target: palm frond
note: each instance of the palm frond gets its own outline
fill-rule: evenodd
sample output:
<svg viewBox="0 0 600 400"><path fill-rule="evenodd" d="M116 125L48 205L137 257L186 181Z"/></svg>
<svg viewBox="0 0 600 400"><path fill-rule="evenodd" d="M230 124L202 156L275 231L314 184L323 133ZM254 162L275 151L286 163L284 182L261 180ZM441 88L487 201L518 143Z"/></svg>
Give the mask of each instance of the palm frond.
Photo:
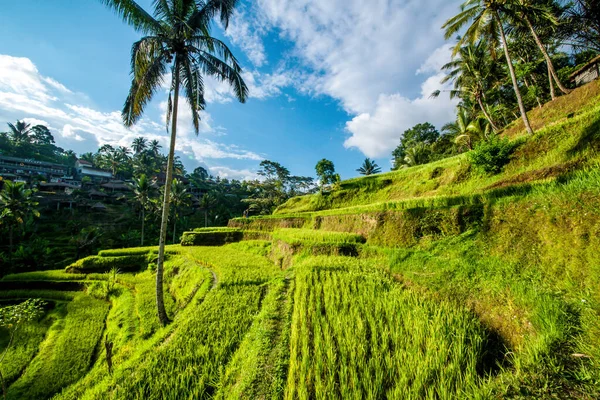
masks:
<svg viewBox="0 0 600 400"><path fill-rule="evenodd" d="M146 34L158 34L161 30L161 25L149 14L133 0L99 0L104 4L115 11L124 21L139 31Z"/></svg>
<svg viewBox="0 0 600 400"><path fill-rule="evenodd" d="M145 44L139 44L146 39L142 39L141 41L134 44L132 52L132 84L122 112L123 121L126 126L132 126L141 116L145 106L162 84L164 75L167 70L167 64L166 55L161 46L151 41Z"/></svg>
<svg viewBox="0 0 600 400"><path fill-rule="evenodd" d="M218 15L225 29L227 28L232 14L235 7L239 1L237 0L208 0L207 2L190 16L187 22L188 26L195 30L202 30L209 25L210 21Z"/></svg>
<svg viewBox="0 0 600 400"><path fill-rule="evenodd" d="M193 47L189 47L189 51L194 54L197 62L204 73L211 75L222 81L226 81L232 85L235 96L240 102L244 103L248 95L248 88L241 76L239 66L236 69L213 55L207 52Z"/></svg>

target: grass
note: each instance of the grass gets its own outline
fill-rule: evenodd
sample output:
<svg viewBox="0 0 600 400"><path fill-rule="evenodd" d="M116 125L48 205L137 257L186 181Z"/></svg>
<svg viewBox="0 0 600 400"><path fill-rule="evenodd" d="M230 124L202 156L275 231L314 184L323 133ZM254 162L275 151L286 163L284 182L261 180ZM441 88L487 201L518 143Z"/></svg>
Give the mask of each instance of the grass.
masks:
<svg viewBox="0 0 600 400"><path fill-rule="evenodd" d="M48 398L65 386L76 381L83 376L91 365L95 350L104 328L104 322L108 308L108 303L80 294L65 306L65 317L52 326L38 353L21 376L9 387L8 398L21 400L32 399Z"/></svg>
<svg viewBox="0 0 600 400"><path fill-rule="evenodd" d="M218 246L169 246L164 278L167 310L173 322L161 328L155 314L153 259L156 247L108 250L78 264L82 272L49 271L5 276L0 296L5 304L33 296L54 300L58 306L22 337L7 359L6 372L11 378L10 398L102 399L215 398L221 399L404 398L452 399L457 398L600 398L600 258L600 116L600 84L594 83L531 113L539 132L525 138L516 122L503 133L518 145L510 162L499 175L480 175L470 168L465 155L391 173L345 181L338 192L292 199L271 216L234 219L228 228L201 228L189 233L195 237L238 235L240 242ZM109 268L137 266L118 275L116 287L106 298ZM108 372L102 336L114 343L112 376ZM81 282L80 292L49 290Z"/></svg>
<svg viewBox="0 0 600 400"><path fill-rule="evenodd" d="M572 167L572 162L585 164L598 159L598 147L600 127L600 82L593 82L568 96L564 96L556 103L549 104L540 112L532 112L535 116L541 119L536 134L530 137L523 136L523 130L519 130L518 126L509 128L503 135L513 138L519 145L510 162L500 175L481 175L472 170L465 154L428 164L386 173L343 181L340 190L325 194L317 194L293 198L276 210L276 216L299 217L303 213L387 203L397 201L412 201L418 199L427 199L431 200L441 197L469 196L484 193L496 186L501 186L506 181L529 183L551 179ZM578 108L578 112L569 118L570 103L587 106Z"/></svg>
<svg viewBox="0 0 600 400"><path fill-rule="evenodd" d="M299 229L283 228L272 232L273 239L281 240L291 244L300 244L305 242L322 243L343 243L347 244L351 243L355 244L359 243L363 243L367 240L361 235L343 232L337 232L321 231L306 229Z"/></svg>
<svg viewBox="0 0 600 400"><path fill-rule="evenodd" d="M480 380L478 367L485 354L487 335L480 323L464 308L442 301L434 301L397 285L386 273L373 267L367 262L343 258L306 258L297 267L295 305L292 325L289 375L285 398L408 398L471 398Z"/></svg>

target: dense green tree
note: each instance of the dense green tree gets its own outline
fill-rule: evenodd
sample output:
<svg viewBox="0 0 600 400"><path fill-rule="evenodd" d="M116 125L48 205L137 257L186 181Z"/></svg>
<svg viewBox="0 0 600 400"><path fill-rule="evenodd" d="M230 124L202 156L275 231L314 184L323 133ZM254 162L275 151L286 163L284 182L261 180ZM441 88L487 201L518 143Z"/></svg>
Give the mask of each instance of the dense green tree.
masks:
<svg viewBox="0 0 600 400"><path fill-rule="evenodd" d="M502 73L497 64L491 57L485 41L480 41L474 44L468 44L460 48L451 61L443 66L441 69L447 71L447 75L443 78L442 84L452 80L454 87L450 92L450 98L458 97L463 99L468 98L474 99L479 107L482 113L496 132L497 128L484 103L486 96L486 92L496 86L499 78L501 77ZM437 91L431 95L436 98L441 92Z"/></svg>
<svg viewBox="0 0 600 400"><path fill-rule="evenodd" d="M8 229L9 237L9 250L11 254L13 253L14 229L23 226L29 216L39 217L40 213L37 209L38 204L33 197L33 190L25 188L25 184L21 182L4 181L4 185L0 193L0 206L2 210L0 213L0 225L4 226Z"/></svg>
<svg viewBox="0 0 600 400"><path fill-rule="evenodd" d="M176 242L177 222L183 209L191 205L191 196L187 189L183 183L177 179L173 179L171 187L171 198L170 202L173 215L173 244L177 243Z"/></svg>
<svg viewBox="0 0 600 400"><path fill-rule="evenodd" d="M404 132L400 140L400 143L392 153L394 161L393 169L397 169L404 164L407 153L409 149L418 145L424 147L430 146L437 141L440 135L436 128L430 123L427 122L418 124ZM418 161L424 161L423 155L427 152L423 151L420 151ZM430 150L427 154L431 154Z"/></svg>
<svg viewBox="0 0 600 400"><path fill-rule="evenodd" d="M357 169L357 170L360 174L368 176L368 175L380 173L381 169L374 161L369 158L366 158L363 163L362 166Z"/></svg>
<svg viewBox="0 0 600 400"><path fill-rule="evenodd" d="M322 159L315 165L315 170L320 182L321 192L325 185L335 183L336 179L336 174L334 165L332 161L326 159Z"/></svg>
<svg viewBox="0 0 600 400"><path fill-rule="evenodd" d="M202 74L213 76L220 80L230 83L237 98L242 102L246 100L248 89L241 76L241 69L232 53L222 41L210 36L211 22L215 16L220 16L221 24L226 28L237 1L233 0L221 0L199 1L183 0L174 2L162 1L154 1L154 17L145 11L133 0L101 0L144 36L132 46L132 85L123 110L123 120L127 126L133 125L141 116L147 103L161 86L165 75L171 66L171 80L167 111L167 124L172 120L168 162L166 170L166 183L172 182L180 86L184 88L184 94L191 109L193 126L197 134L199 128L200 112L204 107L204 87ZM156 282L157 306L160 322L165 325L168 321L163 300L163 272L164 250L169 209L171 184L165 184Z"/></svg>
<svg viewBox="0 0 600 400"><path fill-rule="evenodd" d="M144 246L145 220L146 218L146 212L149 207L152 194L154 189L151 183L145 174L141 174L138 179L134 179L133 187L135 199L140 207L142 224L141 227L141 246Z"/></svg>
<svg viewBox="0 0 600 400"><path fill-rule="evenodd" d="M148 145L147 139L143 137L138 137L133 140L132 144L132 148L136 155L137 154L138 154L146 149Z"/></svg>
<svg viewBox="0 0 600 400"><path fill-rule="evenodd" d="M512 59L510 55L506 33L504 26L505 20L507 14L514 17L514 10L507 6L507 0L466 0L461 6L461 11L455 16L449 19L442 27L445 31L446 40L460 31L466 24L468 27L461 38L460 36L454 51L454 55L458 52L462 46L468 43L475 43L482 38L486 39L488 44L494 49L499 37L504 51L505 60L509 71L520 112L526 129L528 133L533 134L533 130L530 124L516 76Z"/></svg>

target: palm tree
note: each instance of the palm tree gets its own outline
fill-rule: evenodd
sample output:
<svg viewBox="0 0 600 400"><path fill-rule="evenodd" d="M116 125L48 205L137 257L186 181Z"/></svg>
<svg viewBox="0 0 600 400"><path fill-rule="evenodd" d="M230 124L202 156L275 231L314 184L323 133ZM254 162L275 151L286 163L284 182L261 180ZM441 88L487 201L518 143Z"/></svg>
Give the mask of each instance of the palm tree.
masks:
<svg viewBox="0 0 600 400"><path fill-rule="evenodd" d="M132 148L136 155L137 154L138 154L147 148L147 139L143 137L138 137L133 140L132 144Z"/></svg>
<svg viewBox="0 0 600 400"><path fill-rule="evenodd" d="M147 103L161 86L165 75L170 67L171 73L170 93L168 97L167 124L171 121L171 134L165 184L156 278L156 291L158 318L163 325L168 322L163 299L163 273L164 249L169 211L170 194L176 137L177 119L180 86L184 88L184 95L191 108L192 121L197 134L199 129L200 112L205 104L203 96L204 88L202 74L213 76L232 85L234 93L240 102L244 102L249 91L241 76L241 68L233 54L222 41L210 36L211 24L212 19L219 15L222 25L226 28L238 0L180 0L176 1L160 0L154 1L154 16L150 15L133 0L101 0L144 36L132 45L132 84L121 115L126 126L131 126L139 120Z"/></svg>
<svg viewBox="0 0 600 400"><path fill-rule="evenodd" d="M371 160L368 158L366 158L363 163L361 167L357 169L357 173L358 172L363 175L367 175L376 174L381 172L381 168L374 162L376 161Z"/></svg>
<svg viewBox="0 0 600 400"><path fill-rule="evenodd" d="M454 56L464 44L477 42L482 37L487 39L487 43L494 49L499 34L504 53L521 115L526 129L529 134L533 133L526 111L518 84L512 60L509 52L505 30L503 24L502 15L507 14L511 14L512 10L505 6L506 0L466 0L461 6L461 10L459 14L449 19L442 27L445 31L445 36L447 40L462 29L465 25L470 24L463 36L459 38L454 50Z"/></svg>
<svg viewBox="0 0 600 400"><path fill-rule="evenodd" d="M38 204L33 197L33 191L29 189L25 189L25 184L21 182L14 183L10 181L5 181L0 196L0 205L2 208L0 215L0 224L8 226L9 236L9 247L11 255L13 251L13 246L14 228L23 225L27 216L32 215L39 218L40 214L36 207Z"/></svg>
<svg viewBox="0 0 600 400"><path fill-rule="evenodd" d="M487 123L482 124L481 119L470 120L466 110L463 108L459 108L456 121L453 123L446 124L442 129L445 133L454 137L454 142L458 145L464 144L469 150L473 150L473 145L476 141L489 136L491 126Z"/></svg>
<svg viewBox="0 0 600 400"><path fill-rule="evenodd" d="M424 164L429 162L429 157L431 153L430 146L424 143L420 142L406 150L406 154L404 160L404 164L409 167Z"/></svg>
<svg viewBox="0 0 600 400"><path fill-rule="evenodd" d="M539 25L555 28L558 24L558 20L547 5L540 5L538 1L534 2L531 0L513 0L511 4L515 11L515 14L519 16L515 21L515 26L524 21L536 44L540 50L546 62L549 73L558 87L565 95L572 91L563 85L558 76L552 61L545 46L542 42L532 22L533 19ZM552 79L549 86L553 89Z"/></svg>
<svg viewBox="0 0 600 400"><path fill-rule="evenodd" d="M162 147L158 141L159 140L152 140L149 145L148 149L153 153L156 155L158 155L160 150Z"/></svg>
<svg viewBox="0 0 600 400"><path fill-rule="evenodd" d="M473 44L469 44L460 48L453 59L453 60L441 67L448 72L442 81L443 84L449 81L454 81L454 89L450 91L450 98L469 96L475 100L494 131L498 130L484 103L486 96L486 91L490 90L498 81L499 77L502 73L495 62L491 59L489 53L486 48L487 44L483 40ZM438 97L441 91L437 91L432 94L432 97Z"/></svg>
<svg viewBox="0 0 600 400"><path fill-rule="evenodd" d="M9 131L9 136L16 146L25 143L30 143L32 139L32 136L34 133L33 129L30 124L23 121L17 121L16 124L8 123Z"/></svg>
<svg viewBox="0 0 600 400"><path fill-rule="evenodd" d="M146 210L149 206L150 201L150 197L153 191L153 187L151 183L147 178L146 174L142 174L138 179L134 179L133 190L134 188L134 195L136 200L139 204L141 209L141 217L142 221L141 232L141 246L145 245L144 244L145 220L146 215L145 214Z"/></svg>
<svg viewBox="0 0 600 400"><path fill-rule="evenodd" d="M171 187L171 198L170 200L173 212L173 243L176 244L176 227L179 214L182 208L190 205L191 198L191 194L187 192L187 190L182 182L177 179L173 179Z"/></svg>

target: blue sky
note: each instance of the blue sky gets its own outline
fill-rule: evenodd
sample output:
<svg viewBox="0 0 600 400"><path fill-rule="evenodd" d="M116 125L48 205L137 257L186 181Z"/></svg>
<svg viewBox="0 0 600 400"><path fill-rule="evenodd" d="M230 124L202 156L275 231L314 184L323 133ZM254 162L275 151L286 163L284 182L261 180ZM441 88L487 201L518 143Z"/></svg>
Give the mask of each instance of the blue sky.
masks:
<svg viewBox="0 0 600 400"><path fill-rule="evenodd" d="M447 98L429 99L431 91L441 88L439 67L449 60L449 44L444 41L440 25L458 10L459 1L439 0L257 0L243 1L226 32L216 25L213 33L226 41L242 63L245 79L250 88L250 97L246 104L237 104L226 85L208 80L205 95L208 103L199 137L194 136L185 109L180 114L177 152L190 170L199 165L209 168L213 175L239 179L254 177L261 159L277 160L296 175L314 176L314 165L322 158L331 159L344 180L353 176L365 157L375 158L385 171L389 169L391 153L403 131L417 123L429 121L439 127L453 119L455 104ZM120 123L120 111L129 87L129 60L131 44L140 36L97 0L77 1L29 0L3 3L0 24L0 123L26 118L28 122L48 124L59 145L77 152L95 151L100 144L129 145L133 138L141 135L160 140L166 148L168 138L164 127L165 91L161 91L147 107L145 117L130 131ZM139 0L140 5L151 11L151 0Z"/></svg>

